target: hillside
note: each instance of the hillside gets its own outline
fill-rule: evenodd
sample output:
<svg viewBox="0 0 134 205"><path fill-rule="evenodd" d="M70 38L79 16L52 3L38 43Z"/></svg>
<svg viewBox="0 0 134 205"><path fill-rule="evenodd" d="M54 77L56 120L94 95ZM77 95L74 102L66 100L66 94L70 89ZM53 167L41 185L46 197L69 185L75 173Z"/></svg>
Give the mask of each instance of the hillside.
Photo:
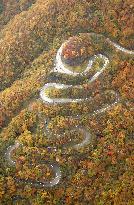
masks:
<svg viewBox="0 0 134 205"><path fill-rule="evenodd" d="M17 204L26 204L39 205L43 204L98 205L130 205L134 203L133 196L134 188L133 161L133 130L134 125L133 114L133 107L134 89L133 85L134 63L134 30L134 5L131 0L82 0L14 0L1 0L0 5L0 130L0 204L4 205Z"/></svg>

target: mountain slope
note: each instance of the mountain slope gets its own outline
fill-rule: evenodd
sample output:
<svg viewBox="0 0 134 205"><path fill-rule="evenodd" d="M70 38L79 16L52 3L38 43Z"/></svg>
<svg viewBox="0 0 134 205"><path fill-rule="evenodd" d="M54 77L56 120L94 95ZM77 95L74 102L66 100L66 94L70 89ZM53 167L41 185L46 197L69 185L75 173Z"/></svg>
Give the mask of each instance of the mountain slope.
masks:
<svg viewBox="0 0 134 205"><path fill-rule="evenodd" d="M134 23L133 18L133 10L134 6L131 0L124 1L120 0L96 0L67 0L7 1L3 0L0 12L0 88L0 124L1 128L0 139L1 161L0 174L0 200L1 204L11 204L13 203L26 204L26 201L31 204L79 204L83 205L90 204L96 205L101 204L125 204L129 205L133 204L133 187L134 183L133 174L133 98L134 94L133 89L133 57L120 52L113 54L114 59L108 70L104 75L104 80L98 80L93 84L89 85L84 78L84 92L79 92L77 89L64 91L63 96L72 95L71 96L89 95L91 91L94 99L90 102L51 105L43 102L40 98L39 93L43 85L53 80L50 71L54 68L56 53L64 41L73 36L79 36L79 33L93 33L102 34L105 38L109 38L125 48L130 50L134 49L133 32ZM62 170L62 181L56 186L49 189L39 189L30 185L16 182L14 176L22 178L41 180L49 180L53 174L46 165L37 165L38 158L44 160L58 162ZM120 94L122 100L112 109L100 115L93 116L87 115L91 113L93 108L103 102L101 95L100 89L113 89ZM84 126L95 138L93 146L87 146L77 151L71 149L67 151L62 150L60 146L71 138L76 142L82 139L82 132L70 131L73 126ZM17 160L16 168L9 166L4 156L8 146L15 144L16 139L24 145L13 153L13 158ZM73 82L77 84L81 83L79 79L66 75L62 74L55 80L59 83ZM47 134L45 122L48 118L48 127L52 138L47 138ZM48 145L53 147L58 146L57 151L52 152L45 149ZM66 131L66 135L59 139L55 136ZM52 93L56 96L62 96L59 91L53 90ZM69 116L75 116L80 115L79 119L73 119ZM29 167L29 162L34 164L33 168Z"/></svg>

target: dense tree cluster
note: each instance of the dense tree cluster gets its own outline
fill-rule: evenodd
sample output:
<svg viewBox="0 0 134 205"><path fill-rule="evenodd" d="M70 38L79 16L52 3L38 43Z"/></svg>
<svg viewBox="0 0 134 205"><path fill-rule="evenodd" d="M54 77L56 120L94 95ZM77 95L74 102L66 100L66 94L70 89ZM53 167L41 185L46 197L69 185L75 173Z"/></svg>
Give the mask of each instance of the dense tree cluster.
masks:
<svg viewBox="0 0 134 205"><path fill-rule="evenodd" d="M35 0L29 0L31 1L23 0L1 0L0 5L0 28L1 30L4 26L5 25L10 21L10 19L14 18L14 16L22 12L23 11L27 10L32 4L36 2Z"/></svg>
<svg viewBox="0 0 134 205"><path fill-rule="evenodd" d="M113 60L108 69L104 74L102 79L100 78L92 84L88 84L87 75L90 80L90 74L74 77L65 74L49 73L54 64L54 60L57 50L65 40L72 36L79 36L71 38L71 42L69 47L65 45L63 54L64 62L71 65L71 62L77 61L77 55L81 58L79 64L84 62L89 54L93 55L90 45L92 42L81 33L91 32L100 33L127 48L133 49L133 5L131 0L95 0L35 0L19 0L6 1L2 0L0 4L0 81L1 88L0 97L0 125L1 129L0 138L0 204L4 205L17 204L24 204L28 203L33 205L50 204L68 204L85 205L89 204L98 205L131 205L134 203L133 196L134 178L133 171L134 167L133 158L133 148L134 144L133 131L133 98L134 94L133 90L133 60L128 56L123 55L119 52L115 52L111 47L107 49ZM72 88L65 90L49 89L47 94L51 97L72 97L79 98L92 96L93 100L75 103L69 103L65 105L57 104L53 105L45 104L40 100L39 95L40 88L47 82L67 83L75 85L79 84L83 85L83 89ZM57 161L62 169L62 179L60 184L50 189L39 189L28 184L21 183L17 183L14 177L25 179L50 180L53 176L52 170L45 164L38 164L39 160L45 160ZM83 133L70 129L77 126L85 126L92 136L92 144L85 146L78 150L71 147L71 143L81 142L83 138ZM122 100L110 111L100 114L92 115L93 110L98 109L108 101L113 103L115 96L109 91L112 89L118 92ZM5 159L4 154L9 146L15 143L17 139L22 145L12 153L12 157L17 161L16 167L10 167ZM100 53L102 47L95 43L93 48ZM97 62L93 67L92 74L95 72L101 62ZM77 42L84 39L85 45L77 46ZM58 148L55 152L47 149L48 146ZM71 118L68 116L76 116L80 114L80 118ZM93 40L97 43L97 38ZM31 167L29 161L33 164ZM108 90L107 94L104 90Z"/></svg>

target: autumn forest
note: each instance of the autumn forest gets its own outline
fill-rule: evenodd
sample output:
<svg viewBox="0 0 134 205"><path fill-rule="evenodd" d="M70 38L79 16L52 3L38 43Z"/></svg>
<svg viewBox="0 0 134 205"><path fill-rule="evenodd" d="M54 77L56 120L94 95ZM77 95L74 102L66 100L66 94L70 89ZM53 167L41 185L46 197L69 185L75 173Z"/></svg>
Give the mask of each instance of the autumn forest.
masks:
<svg viewBox="0 0 134 205"><path fill-rule="evenodd" d="M134 3L130 0L7 0L0 0L0 205L107 205L134 205L134 199L134 121L133 116L134 96Z"/></svg>

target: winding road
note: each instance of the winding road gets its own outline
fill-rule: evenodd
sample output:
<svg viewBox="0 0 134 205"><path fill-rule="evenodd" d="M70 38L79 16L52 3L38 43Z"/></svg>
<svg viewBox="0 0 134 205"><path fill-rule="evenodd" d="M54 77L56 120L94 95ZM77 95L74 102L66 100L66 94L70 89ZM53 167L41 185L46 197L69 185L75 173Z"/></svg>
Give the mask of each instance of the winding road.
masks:
<svg viewBox="0 0 134 205"><path fill-rule="evenodd" d="M89 56L89 59L88 64L84 71L80 72L74 72L68 68L68 66L64 63L63 62L61 57L64 44L60 47L57 53L56 57L55 66L52 72L64 73L76 77L74 76L80 75L84 75L86 76L88 72L92 69L93 64L97 59L101 59L103 63L103 64L97 72L88 80L87 84L91 84L92 83L102 75L105 70L109 68L110 67L108 67L112 60L112 58L107 49L107 47L112 47L114 50L114 52L121 52L123 55L134 56L134 51L126 49L115 43L101 35L92 33L86 35L92 39L96 37L98 45L102 45L103 54L101 53L98 54L96 50L94 50L94 54L93 56ZM77 89L82 89L83 85L69 85L52 82L44 85L41 89L40 93L40 97L44 104L45 103L53 105L51 104L64 104L68 103L77 102L75 103L82 102L89 99L87 98L52 98L47 95L46 90L50 88L54 88L58 89L62 91L62 89L67 89L73 87ZM48 165L53 171L55 176L52 180L48 181L41 182L39 181L33 181L29 179L28 180L15 178L16 182L21 182L32 185L38 187L46 188L55 186L59 183L62 177L62 173L61 172L60 167L57 162L52 162L52 163L45 161L41 162L38 163L44 163ZM92 137L90 131L88 130L84 127L76 127L72 129L75 129L83 132L83 141L74 145L72 145L74 149L79 149L91 143L91 139ZM90 117L107 111L113 108L120 100L118 93L117 94L114 90L115 96L115 101L109 104L109 103L99 109L94 110L92 113L89 113ZM11 166L15 166L16 162L12 158L12 152L17 149L20 145L21 144L17 141L15 144L10 146L7 150L5 154L5 157ZM77 115L76 118L80 118L80 115ZM74 118L74 116L69 116L70 118ZM64 42L68 44L68 41Z"/></svg>

